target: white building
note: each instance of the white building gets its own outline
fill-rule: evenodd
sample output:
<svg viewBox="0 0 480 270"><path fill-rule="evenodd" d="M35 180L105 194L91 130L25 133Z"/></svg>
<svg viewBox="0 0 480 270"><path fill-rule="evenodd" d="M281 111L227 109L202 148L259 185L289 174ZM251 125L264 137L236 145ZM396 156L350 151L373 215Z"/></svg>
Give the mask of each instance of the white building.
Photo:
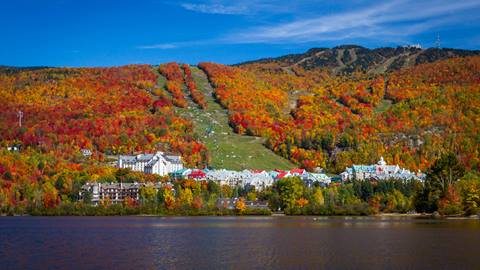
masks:
<svg viewBox="0 0 480 270"><path fill-rule="evenodd" d="M323 186L327 186L331 183L331 179L330 177L323 173L308 173L308 175L304 181L309 187L313 185L314 183L318 183Z"/></svg>
<svg viewBox="0 0 480 270"><path fill-rule="evenodd" d="M216 181L221 185L223 185L236 186L241 184L241 177L239 172L237 171L228 170L224 169L219 169L221 170L211 170L206 173L206 180L209 180Z"/></svg>
<svg viewBox="0 0 480 270"><path fill-rule="evenodd" d="M269 172L261 170L251 170L235 171L222 169L220 170L211 170L206 172L206 180L210 180L218 182L221 185L250 187L254 186L256 190L262 190L273 185L279 179L291 177L298 177L304 181L309 186L316 182L320 183L322 185L326 186L331 183L330 177L324 174L313 173L309 173L303 169L294 169L290 171L271 171Z"/></svg>
<svg viewBox="0 0 480 270"><path fill-rule="evenodd" d="M222 170L211 170L206 172L206 180L210 180L218 182L220 185L237 186L254 186L256 190L261 190L272 185L274 181L273 177L269 173L265 171L255 171L249 170L237 171L221 169Z"/></svg>
<svg viewBox="0 0 480 270"><path fill-rule="evenodd" d="M16 152L20 151L20 148L22 147L15 145L11 146L9 146L8 145L7 150L12 152Z"/></svg>
<svg viewBox="0 0 480 270"><path fill-rule="evenodd" d="M134 156L119 156L117 163L117 168L129 168L133 171L137 171L146 173L151 174L157 174L163 176L167 175L178 170L183 169L182 161L180 156L171 155L167 155L162 152L158 152L154 154L141 154Z"/></svg>
<svg viewBox="0 0 480 270"><path fill-rule="evenodd" d="M81 149L81 152L84 157L88 157L92 156L92 154L91 150L87 149L83 148L85 149Z"/></svg>
<svg viewBox="0 0 480 270"><path fill-rule="evenodd" d="M241 172L243 177L242 180L242 184L245 186L254 186L256 190L262 190L268 187L273 185L274 180L267 171L255 171L245 170Z"/></svg>
<svg viewBox="0 0 480 270"><path fill-rule="evenodd" d="M167 160L166 166L168 173L174 172L179 170L183 169L183 164L181 158L181 156L173 155L165 155L166 162Z"/></svg>
<svg viewBox="0 0 480 270"><path fill-rule="evenodd" d="M373 179L378 180L399 179L403 180L414 179L421 180L421 177L410 171L406 169L401 168L397 165L387 165L382 156L381 158L376 164L372 165L353 165L352 167L348 168L342 173L340 175L343 181L347 181L355 179L358 180Z"/></svg>

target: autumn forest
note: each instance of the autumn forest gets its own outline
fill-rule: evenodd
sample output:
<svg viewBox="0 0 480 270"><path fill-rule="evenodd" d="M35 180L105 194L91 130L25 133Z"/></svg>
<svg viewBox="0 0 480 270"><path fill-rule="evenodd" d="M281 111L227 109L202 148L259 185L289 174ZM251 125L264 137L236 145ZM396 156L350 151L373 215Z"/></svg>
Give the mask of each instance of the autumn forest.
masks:
<svg viewBox="0 0 480 270"><path fill-rule="evenodd" d="M444 59L383 72L370 72L360 68L342 73L334 72L327 67L306 67L299 65L285 65L274 62L254 62L231 66L208 62L196 65L207 77L213 89L213 99L228 112L228 121L232 131L240 135L260 137L265 147L298 167L311 171L320 168L333 175L340 173L353 164L374 164L382 155L389 164L398 164L413 171L431 172L440 158L450 155L456 159L464 174L475 180L475 184L462 183L479 194L478 173L480 169L480 55ZM134 65L106 68L0 68L0 145L0 212L24 212L37 207L54 208L66 202L75 202L81 185L93 181L113 182L128 179L141 182L168 181L165 178L120 170L110 166L117 155L159 151L177 153L182 156L185 166L192 168L211 168L211 153L200 134L194 131L196 121L178 112L190 106L202 111L208 108L205 95L192 72L192 65L167 62L159 65ZM464 189L452 185L445 188L441 196L447 204ZM81 149L90 149L92 156L82 155ZM375 199L386 207L386 196ZM205 195L196 204L207 203L209 196ZM362 199L372 205L373 195ZM256 194L270 200L268 194ZM18 147L19 151L12 151L12 147ZM209 185L203 185L206 193ZM294 201L289 210L296 207ZM405 196L413 195L411 190Z"/></svg>

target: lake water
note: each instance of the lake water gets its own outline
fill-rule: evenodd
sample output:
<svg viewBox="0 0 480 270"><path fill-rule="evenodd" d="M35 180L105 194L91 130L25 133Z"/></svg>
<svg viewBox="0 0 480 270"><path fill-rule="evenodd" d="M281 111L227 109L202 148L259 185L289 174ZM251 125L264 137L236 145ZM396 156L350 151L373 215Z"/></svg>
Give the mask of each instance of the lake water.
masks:
<svg viewBox="0 0 480 270"><path fill-rule="evenodd" d="M422 220L407 218L382 218L374 217L352 218L276 217L179 217L171 218L149 217L0 217L0 269L480 269L480 220Z"/></svg>

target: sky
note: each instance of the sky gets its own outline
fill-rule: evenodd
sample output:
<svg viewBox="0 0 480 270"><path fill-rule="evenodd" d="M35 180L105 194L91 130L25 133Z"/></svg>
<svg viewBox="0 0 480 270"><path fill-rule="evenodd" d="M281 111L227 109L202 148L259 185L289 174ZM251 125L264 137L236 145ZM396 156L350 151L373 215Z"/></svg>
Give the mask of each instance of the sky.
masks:
<svg viewBox="0 0 480 270"><path fill-rule="evenodd" d="M0 0L0 65L19 66L64 66L73 67L96 66L112 66L130 64L156 64L172 61L194 64L204 61L209 61L230 64L267 57L273 57L293 53L301 53L313 47L331 47L347 44L354 44L371 48L417 44L427 47L434 47L438 35L441 47L468 49L480 49L480 0L396 0L390 1L344 0L289 0L285 1L265 0L55 0Z"/></svg>

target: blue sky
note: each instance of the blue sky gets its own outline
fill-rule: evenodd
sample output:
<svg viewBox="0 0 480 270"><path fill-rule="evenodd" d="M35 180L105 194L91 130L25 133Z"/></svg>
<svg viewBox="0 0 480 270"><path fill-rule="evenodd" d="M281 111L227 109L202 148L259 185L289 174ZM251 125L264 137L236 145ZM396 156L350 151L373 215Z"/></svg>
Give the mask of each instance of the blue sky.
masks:
<svg viewBox="0 0 480 270"><path fill-rule="evenodd" d="M195 64L201 61L212 61L229 64L255 59L302 52L312 47L331 47L343 44L357 44L371 48L419 43L425 47L434 47L436 36L440 35L442 47L480 49L480 0L447 1L443 0L411 0L377 1L355 0L334 1L294 0L285 1L263 0L186 0L182 1L162 0L1 0L0 7L0 65L27 66L108 66L139 63L156 64L169 61L175 61Z"/></svg>

